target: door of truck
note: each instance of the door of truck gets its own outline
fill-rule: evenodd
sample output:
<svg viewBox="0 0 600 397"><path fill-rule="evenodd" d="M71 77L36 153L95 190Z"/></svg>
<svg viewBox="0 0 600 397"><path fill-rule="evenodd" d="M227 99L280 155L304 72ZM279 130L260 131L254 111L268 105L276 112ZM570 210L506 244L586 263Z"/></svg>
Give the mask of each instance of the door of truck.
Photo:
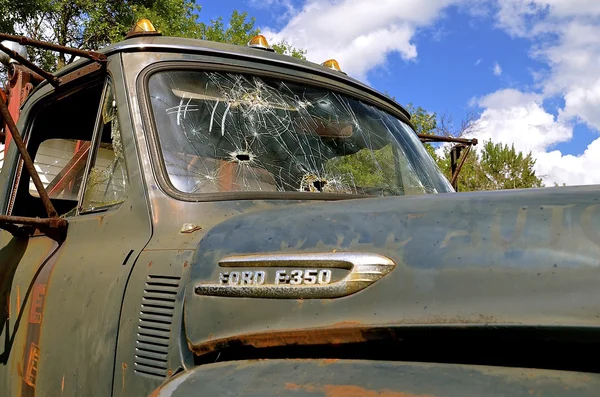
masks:
<svg viewBox="0 0 600 397"><path fill-rule="evenodd" d="M127 281L137 257L151 237L149 205L143 184L120 66L117 58L108 61L108 70L95 78L88 76L68 90L56 91L47 87L35 95L24 108L18 126L26 138L28 150L58 213L69 221L65 241L39 233L29 237L15 237L5 230L0 231L0 294L2 310L0 344L0 396L111 396L120 312ZM3 214L45 218L44 208L26 170L16 161L19 157L14 146L6 156L0 187L4 193Z"/></svg>

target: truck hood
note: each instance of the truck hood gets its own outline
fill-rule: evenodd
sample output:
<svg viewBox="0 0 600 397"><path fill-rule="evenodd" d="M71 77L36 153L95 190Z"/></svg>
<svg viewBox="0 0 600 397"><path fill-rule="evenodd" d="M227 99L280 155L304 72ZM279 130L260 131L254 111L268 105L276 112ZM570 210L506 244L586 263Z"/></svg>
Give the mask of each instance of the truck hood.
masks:
<svg viewBox="0 0 600 397"><path fill-rule="evenodd" d="M212 351L232 341L254 344L286 343L291 333L308 343L312 335L327 334L329 338L361 338L347 330L403 327L421 325L470 325L561 326L600 327L600 215L598 188L564 188L365 199L309 204L291 204L268 210L241 214L225 221L208 231L198 246L191 269L185 304L185 330L189 345L198 354ZM221 267L219 261L232 255L293 253L312 253L316 255L348 252L374 254L392 260L394 265L389 272L356 293L337 298L313 296L304 299L216 296L198 293L198 286L219 282Z"/></svg>

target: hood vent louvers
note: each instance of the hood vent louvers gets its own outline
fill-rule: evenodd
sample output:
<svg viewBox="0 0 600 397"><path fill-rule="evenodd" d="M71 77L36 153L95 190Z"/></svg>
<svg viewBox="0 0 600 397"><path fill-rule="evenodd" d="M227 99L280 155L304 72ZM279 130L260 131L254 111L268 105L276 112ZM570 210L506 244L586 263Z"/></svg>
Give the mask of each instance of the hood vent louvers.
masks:
<svg viewBox="0 0 600 397"><path fill-rule="evenodd" d="M180 277L149 275L145 285L138 323L136 340L134 364L136 373L155 378L167 378L169 345L176 299L180 284Z"/></svg>

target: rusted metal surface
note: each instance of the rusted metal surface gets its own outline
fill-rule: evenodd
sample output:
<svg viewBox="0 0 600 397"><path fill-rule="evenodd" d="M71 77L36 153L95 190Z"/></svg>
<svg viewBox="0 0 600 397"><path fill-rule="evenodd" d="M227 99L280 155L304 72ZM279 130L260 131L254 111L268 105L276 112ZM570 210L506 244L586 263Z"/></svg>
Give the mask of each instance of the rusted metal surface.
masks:
<svg viewBox="0 0 600 397"><path fill-rule="evenodd" d="M105 67L105 63L91 63L91 64L75 70L71 72L60 77L60 82L59 84L61 87L70 84L78 79L95 73L101 70Z"/></svg>
<svg viewBox="0 0 600 397"><path fill-rule="evenodd" d="M479 141L475 138L462 138L458 137L444 136L425 134L416 134L423 143L430 142L439 142L460 143L470 145L477 145Z"/></svg>
<svg viewBox="0 0 600 397"><path fill-rule="evenodd" d="M267 397L280 395L304 397L312 396L327 397L462 397L467 396L490 397L504 396L519 397L544 396L576 396L581 397L596 396L600 387L600 375L596 374L513 368L372 361L356 361L342 360L323 366L323 360L266 360L213 364L183 372L153 392L151 397L171 397L212 396L222 394L224 387L238 395L253 397Z"/></svg>
<svg viewBox="0 0 600 397"><path fill-rule="evenodd" d="M167 54L154 52L173 43L163 38L144 38L106 50L116 52L149 44L153 52L126 53L120 62L107 63L115 90L130 186L126 202L96 214L69 217L69 237L58 244L41 234L17 239L0 230L0 279L2 302L8 301L9 311L0 311L7 322L0 339L11 343L0 355L0 395L116 396L147 395L163 396L222 395L223 391L250 396L291 395L300 396L401 397L515 395L595 396L600 386L597 374L529 369L491 368L394 362L394 346L411 330L419 336L435 333L436 347L453 347L448 337L455 331L492 330L512 343L523 340L527 329L532 340L575 340L574 345L594 356L600 339L598 254L600 247L598 187L365 199L331 203L282 197L204 202L201 196L188 200L174 198L157 184L156 155L146 143L152 138L141 108L137 83L141 68L170 59L206 60L226 47L186 47L187 54L177 54L176 39ZM221 297L195 295L194 288L197 284L218 282L222 258L253 254L319 254L337 252L357 252L387 256L397 265L385 277L350 297L317 299ZM330 352L356 344L368 349L376 342L390 361L350 362ZM259 64L254 55L234 61L270 72L287 73L298 81L317 81L307 76L308 66L284 69L284 57ZM53 91L46 83L23 109L30 118L36 102ZM491 352L499 338L478 339L479 355L499 355ZM465 344L458 344L449 359L460 360L475 340L467 338ZM414 359L423 361L432 340L413 347ZM249 351L259 360L211 364L216 360L239 360L239 351ZM375 96L355 84L344 92L349 95ZM524 363L529 351L514 350L513 363ZM228 59L214 58L216 68L240 54L228 54ZM8 174L0 175L4 189L12 185ZM570 338L549 331L553 327L567 330ZM270 348L286 361L264 356ZM336 84L351 86L351 81L341 76ZM73 65L65 73L85 73ZM325 360L297 360L311 355ZM25 229L32 219L20 218ZM15 313L20 313L20 322L15 326ZM369 351L355 357L367 359ZM8 200L0 195L0 206Z"/></svg>
<svg viewBox="0 0 600 397"><path fill-rule="evenodd" d="M84 142L78 149L74 155L63 168L48 185L46 188L49 196L57 195L63 191L67 186L85 166L87 161L91 144L90 142Z"/></svg>
<svg viewBox="0 0 600 397"><path fill-rule="evenodd" d="M12 117L8 110L6 103L4 101L0 101L0 112L18 149L25 166L30 176L43 203L49 217L57 217L57 213L41 181L36 169L18 130Z"/></svg>
<svg viewBox="0 0 600 397"><path fill-rule="evenodd" d="M233 347L250 346L256 348L266 348L290 345L335 345L365 342L371 340L393 340L397 338L393 328L386 328L382 327L378 328L370 327L359 324L348 323L346 324L334 325L326 328L306 329L302 329L286 331L267 332L252 334L242 334L227 338L211 340L198 345L189 344L189 348L197 355L202 355L216 351L228 349Z"/></svg>
<svg viewBox="0 0 600 397"><path fill-rule="evenodd" d="M22 36L0 33L0 40L7 40L17 42L22 45L28 45L48 50L60 52L78 56L100 62L105 62L107 59L106 55L93 51L88 51L59 45L52 43L32 39Z"/></svg>
<svg viewBox="0 0 600 397"><path fill-rule="evenodd" d="M11 223L24 225L37 226L46 226L54 228L59 228L66 227L68 223L66 219L56 217L54 218L34 218L18 216L14 216L0 215L0 223Z"/></svg>
<svg viewBox="0 0 600 397"><path fill-rule="evenodd" d="M450 183L457 189L457 179L460 172L469 154L471 149L472 148L469 144L460 158L460 161L456 167L451 167L454 169Z"/></svg>
<svg viewBox="0 0 600 397"><path fill-rule="evenodd" d="M465 138L424 134L416 134L423 143L438 142L457 143L451 150L458 150L458 154L463 149L465 149L464 155L460 156L460 160L457 164L457 158L451 155L451 167L452 173L450 182L454 189L458 192L458 185L457 180L461 170L470 152L471 147L478 144L478 140L475 138Z"/></svg>
<svg viewBox="0 0 600 397"><path fill-rule="evenodd" d="M57 77L50 73L44 70L20 55L15 51L13 51L6 47L0 44L0 51L4 52L17 61L22 65L32 70L33 72L47 80L51 84L57 87L60 81Z"/></svg>
<svg viewBox="0 0 600 397"><path fill-rule="evenodd" d="M217 340L243 334L273 333L327 327L334 323L353 321L374 325L509 324L528 326L600 326L597 315L600 292L596 287L600 277L597 267L597 253L600 248L600 206L596 203L597 188L577 188L577 199L560 189L536 189L490 194L486 192L438 196L406 197L295 205L235 215L208 229L198 246L192 266L191 280L186 293L186 313L187 318L213 318L211 324L191 321L186 324L187 337L195 347L209 342L208 335ZM317 256L322 252L375 252L390 258L398 265L389 275L359 293L342 299L304 300L301 305L294 299L218 299L196 295L192 288L202 282L217 282L223 269L218 266L220 260L231 255L285 252L291 253L310 252ZM182 214L189 214L191 209L182 209Z"/></svg>

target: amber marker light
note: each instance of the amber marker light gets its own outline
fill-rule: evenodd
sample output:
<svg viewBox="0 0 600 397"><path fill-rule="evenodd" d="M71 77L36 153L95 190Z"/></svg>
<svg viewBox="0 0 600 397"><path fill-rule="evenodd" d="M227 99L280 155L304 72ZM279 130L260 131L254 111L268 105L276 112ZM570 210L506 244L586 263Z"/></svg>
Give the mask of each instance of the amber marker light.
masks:
<svg viewBox="0 0 600 397"><path fill-rule="evenodd" d="M273 52L274 51L269 45L266 39L263 35L257 35L252 38L247 44L249 47L261 49Z"/></svg>
<svg viewBox="0 0 600 397"><path fill-rule="evenodd" d="M326 67L337 71L342 72L341 68L337 60L333 59L329 59L321 64L321 65Z"/></svg>
<svg viewBox="0 0 600 397"><path fill-rule="evenodd" d="M141 36L161 35L154 27L150 20L143 18L136 22L136 23L126 36L126 38Z"/></svg>

